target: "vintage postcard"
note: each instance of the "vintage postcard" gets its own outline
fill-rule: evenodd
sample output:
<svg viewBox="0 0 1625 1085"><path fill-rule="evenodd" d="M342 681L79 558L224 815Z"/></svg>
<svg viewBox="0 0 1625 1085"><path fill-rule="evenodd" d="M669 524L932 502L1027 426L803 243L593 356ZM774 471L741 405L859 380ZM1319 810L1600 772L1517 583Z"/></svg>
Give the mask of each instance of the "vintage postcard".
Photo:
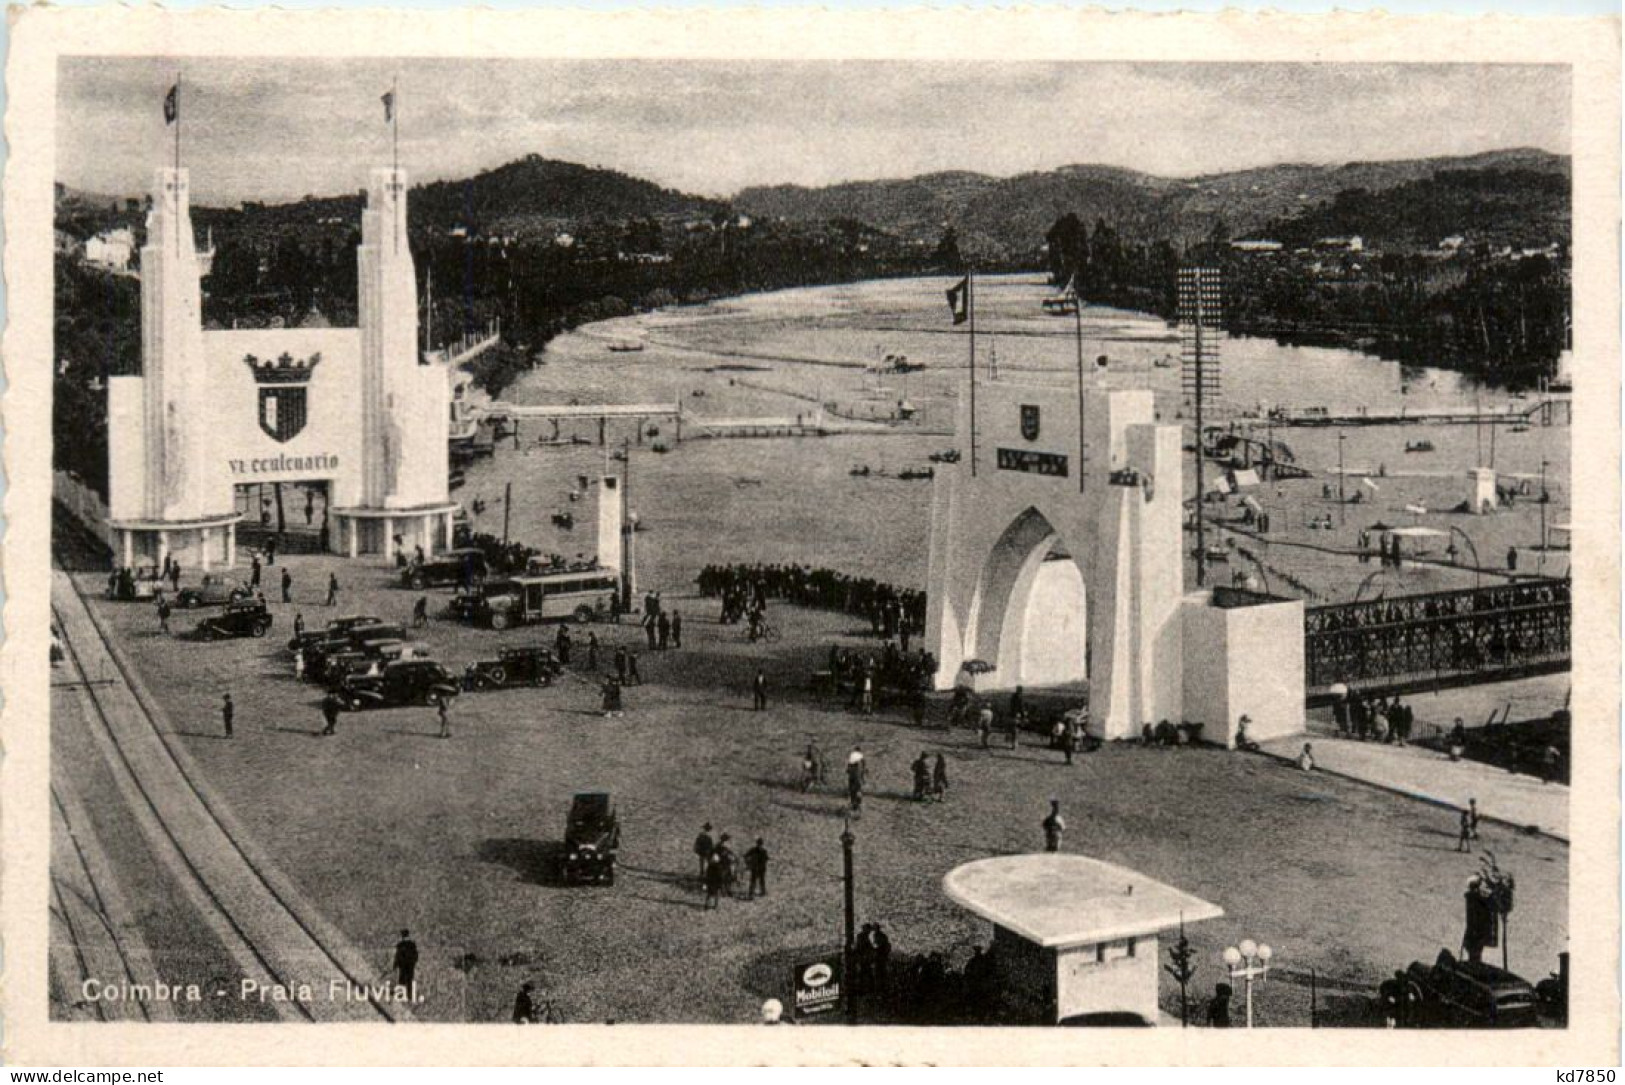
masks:
<svg viewBox="0 0 1625 1085"><path fill-rule="evenodd" d="M5 182L4 1042L10 1063L1604 1063L1619 1060L1619 68L1618 20L1122 15L1051 12L193 13L112 9L11 11Z"/></svg>

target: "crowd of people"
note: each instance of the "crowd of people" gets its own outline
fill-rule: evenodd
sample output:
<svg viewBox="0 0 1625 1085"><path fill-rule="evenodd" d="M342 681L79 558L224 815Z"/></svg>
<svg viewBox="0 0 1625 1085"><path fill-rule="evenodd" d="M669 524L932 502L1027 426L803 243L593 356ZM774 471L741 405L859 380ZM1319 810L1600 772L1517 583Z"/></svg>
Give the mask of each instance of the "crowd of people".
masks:
<svg viewBox="0 0 1625 1085"><path fill-rule="evenodd" d="M796 564L739 564L706 566L695 579L702 594L723 600L723 621L738 621L754 607L763 606L769 598L811 608L839 611L868 619L874 633L891 639L922 635L925 625L926 599L923 591L901 588L869 578L859 577L823 568Z"/></svg>
<svg viewBox="0 0 1625 1085"><path fill-rule="evenodd" d="M1346 696L1333 703L1333 713L1340 736L1359 740L1406 746L1411 739L1415 721L1414 710L1398 696L1368 698L1352 691Z"/></svg>

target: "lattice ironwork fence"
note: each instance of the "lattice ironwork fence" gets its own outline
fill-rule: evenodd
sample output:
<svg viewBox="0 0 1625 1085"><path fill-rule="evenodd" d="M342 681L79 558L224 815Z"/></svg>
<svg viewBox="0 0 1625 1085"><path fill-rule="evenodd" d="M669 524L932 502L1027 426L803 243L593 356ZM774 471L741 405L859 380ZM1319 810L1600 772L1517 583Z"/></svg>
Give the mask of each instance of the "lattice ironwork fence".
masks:
<svg viewBox="0 0 1625 1085"><path fill-rule="evenodd" d="M1305 613L1307 684L1313 689L1332 685L1482 674L1485 678L1565 661L1570 657L1571 603L1569 581L1543 580L1509 585L1380 599L1364 602L1309 608Z"/></svg>

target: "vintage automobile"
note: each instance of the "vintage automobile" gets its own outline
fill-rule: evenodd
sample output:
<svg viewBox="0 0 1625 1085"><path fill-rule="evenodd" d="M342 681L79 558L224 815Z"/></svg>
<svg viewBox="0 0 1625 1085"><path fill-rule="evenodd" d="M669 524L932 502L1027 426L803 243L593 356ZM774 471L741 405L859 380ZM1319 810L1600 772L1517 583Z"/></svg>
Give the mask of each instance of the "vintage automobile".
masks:
<svg viewBox="0 0 1625 1085"><path fill-rule="evenodd" d="M486 561L483 552L476 548L460 548L436 555L423 562L413 562L401 571L401 586L419 590L429 587L456 586L462 587L476 584L484 580L488 572Z"/></svg>
<svg viewBox="0 0 1625 1085"><path fill-rule="evenodd" d="M562 672L562 667L551 649L537 646L503 649L496 660L479 661L466 666L464 676L464 688L472 690L483 690L520 685L549 686Z"/></svg>
<svg viewBox="0 0 1625 1085"><path fill-rule="evenodd" d="M302 648L308 650L325 639L342 635L359 626L382 624L382 619L368 615L352 615L331 620L324 628L316 630L308 630L290 639L286 647L291 652Z"/></svg>
<svg viewBox="0 0 1625 1085"><path fill-rule="evenodd" d="M206 607L223 606L229 603L252 598L254 593L245 585L232 579L206 575L198 586L181 589L176 596L176 605L183 609L194 609Z"/></svg>
<svg viewBox="0 0 1625 1085"><path fill-rule="evenodd" d="M420 642L408 643L394 639L363 642L360 647L328 656L324 661L322 680L329 688L337 688L348 675L371 672L378 673L389 663L401 659L430 659L432 655L429 646Z"/></svg>
<svg viewBox="0 0 1625 1085"><path fill-rule="evenodd" d="M562 870L563 879L568 883L591 881L609 885L614 884L616 852L621 841L618 819L609 794L605 792L585 792L574 795L567 822Z"/></svg>
<svg viewBox="0 0 1625 1085"><path fill-rule="evenodd" d="M406 641L406 631L399 624L378 622L373 624L353 627L347 632L321 640L305 649L306 676L314 680L325 681L325 667L328 659L341 653L366 650L369 644L379 644L392 641Z"/></svg>
<svg viewBox="0 0 1625 1085"><path fill-rule="evenodd" d="M1441 950L1432 966L1416 961L1406 971L1411 1004L1415 1007L1415 1024L1420 1027L1495 1029L1536 1027L1538 1023L1536 991L1528 982L1512 973L1487 963L1458 959L1447 950Z"/></svg>
<svg viewBox="0 0 1625 1085"><path fill-rule="evenodd" d="M379 674L353 674L346 677L334 690L342 706L351 712L367 708L380 708L432 704L441 698L455 697L460 688L458 681L437 661L419 659L399 659L385 665Z"/></svg>
<svg viewBox="0 0 1625 1085"><path fill-rule="evenodd" d="M197 624L197 633L204 638L236 637L249 636L263 638L271 628L274 618L264 603L252 599L228 603L221 613L204 619Z"/></svg>

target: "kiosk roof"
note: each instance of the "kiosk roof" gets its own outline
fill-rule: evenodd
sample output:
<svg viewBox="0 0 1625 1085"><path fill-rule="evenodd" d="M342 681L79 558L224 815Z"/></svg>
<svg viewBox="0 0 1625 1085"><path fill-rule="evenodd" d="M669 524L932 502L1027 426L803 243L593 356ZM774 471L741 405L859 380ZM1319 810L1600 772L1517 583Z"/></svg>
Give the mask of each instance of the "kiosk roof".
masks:
<svg viewBox="0 0 1625 1085"><path fill-rule="evenodd" d="M944 890L951 900L988 920L1044 947L1055 948L1097 943L1159 932L1179 925L1223 916L1222 908L1128 868L1079 855L1042 853L981 859L961 865L944 876Z"/></svg>

